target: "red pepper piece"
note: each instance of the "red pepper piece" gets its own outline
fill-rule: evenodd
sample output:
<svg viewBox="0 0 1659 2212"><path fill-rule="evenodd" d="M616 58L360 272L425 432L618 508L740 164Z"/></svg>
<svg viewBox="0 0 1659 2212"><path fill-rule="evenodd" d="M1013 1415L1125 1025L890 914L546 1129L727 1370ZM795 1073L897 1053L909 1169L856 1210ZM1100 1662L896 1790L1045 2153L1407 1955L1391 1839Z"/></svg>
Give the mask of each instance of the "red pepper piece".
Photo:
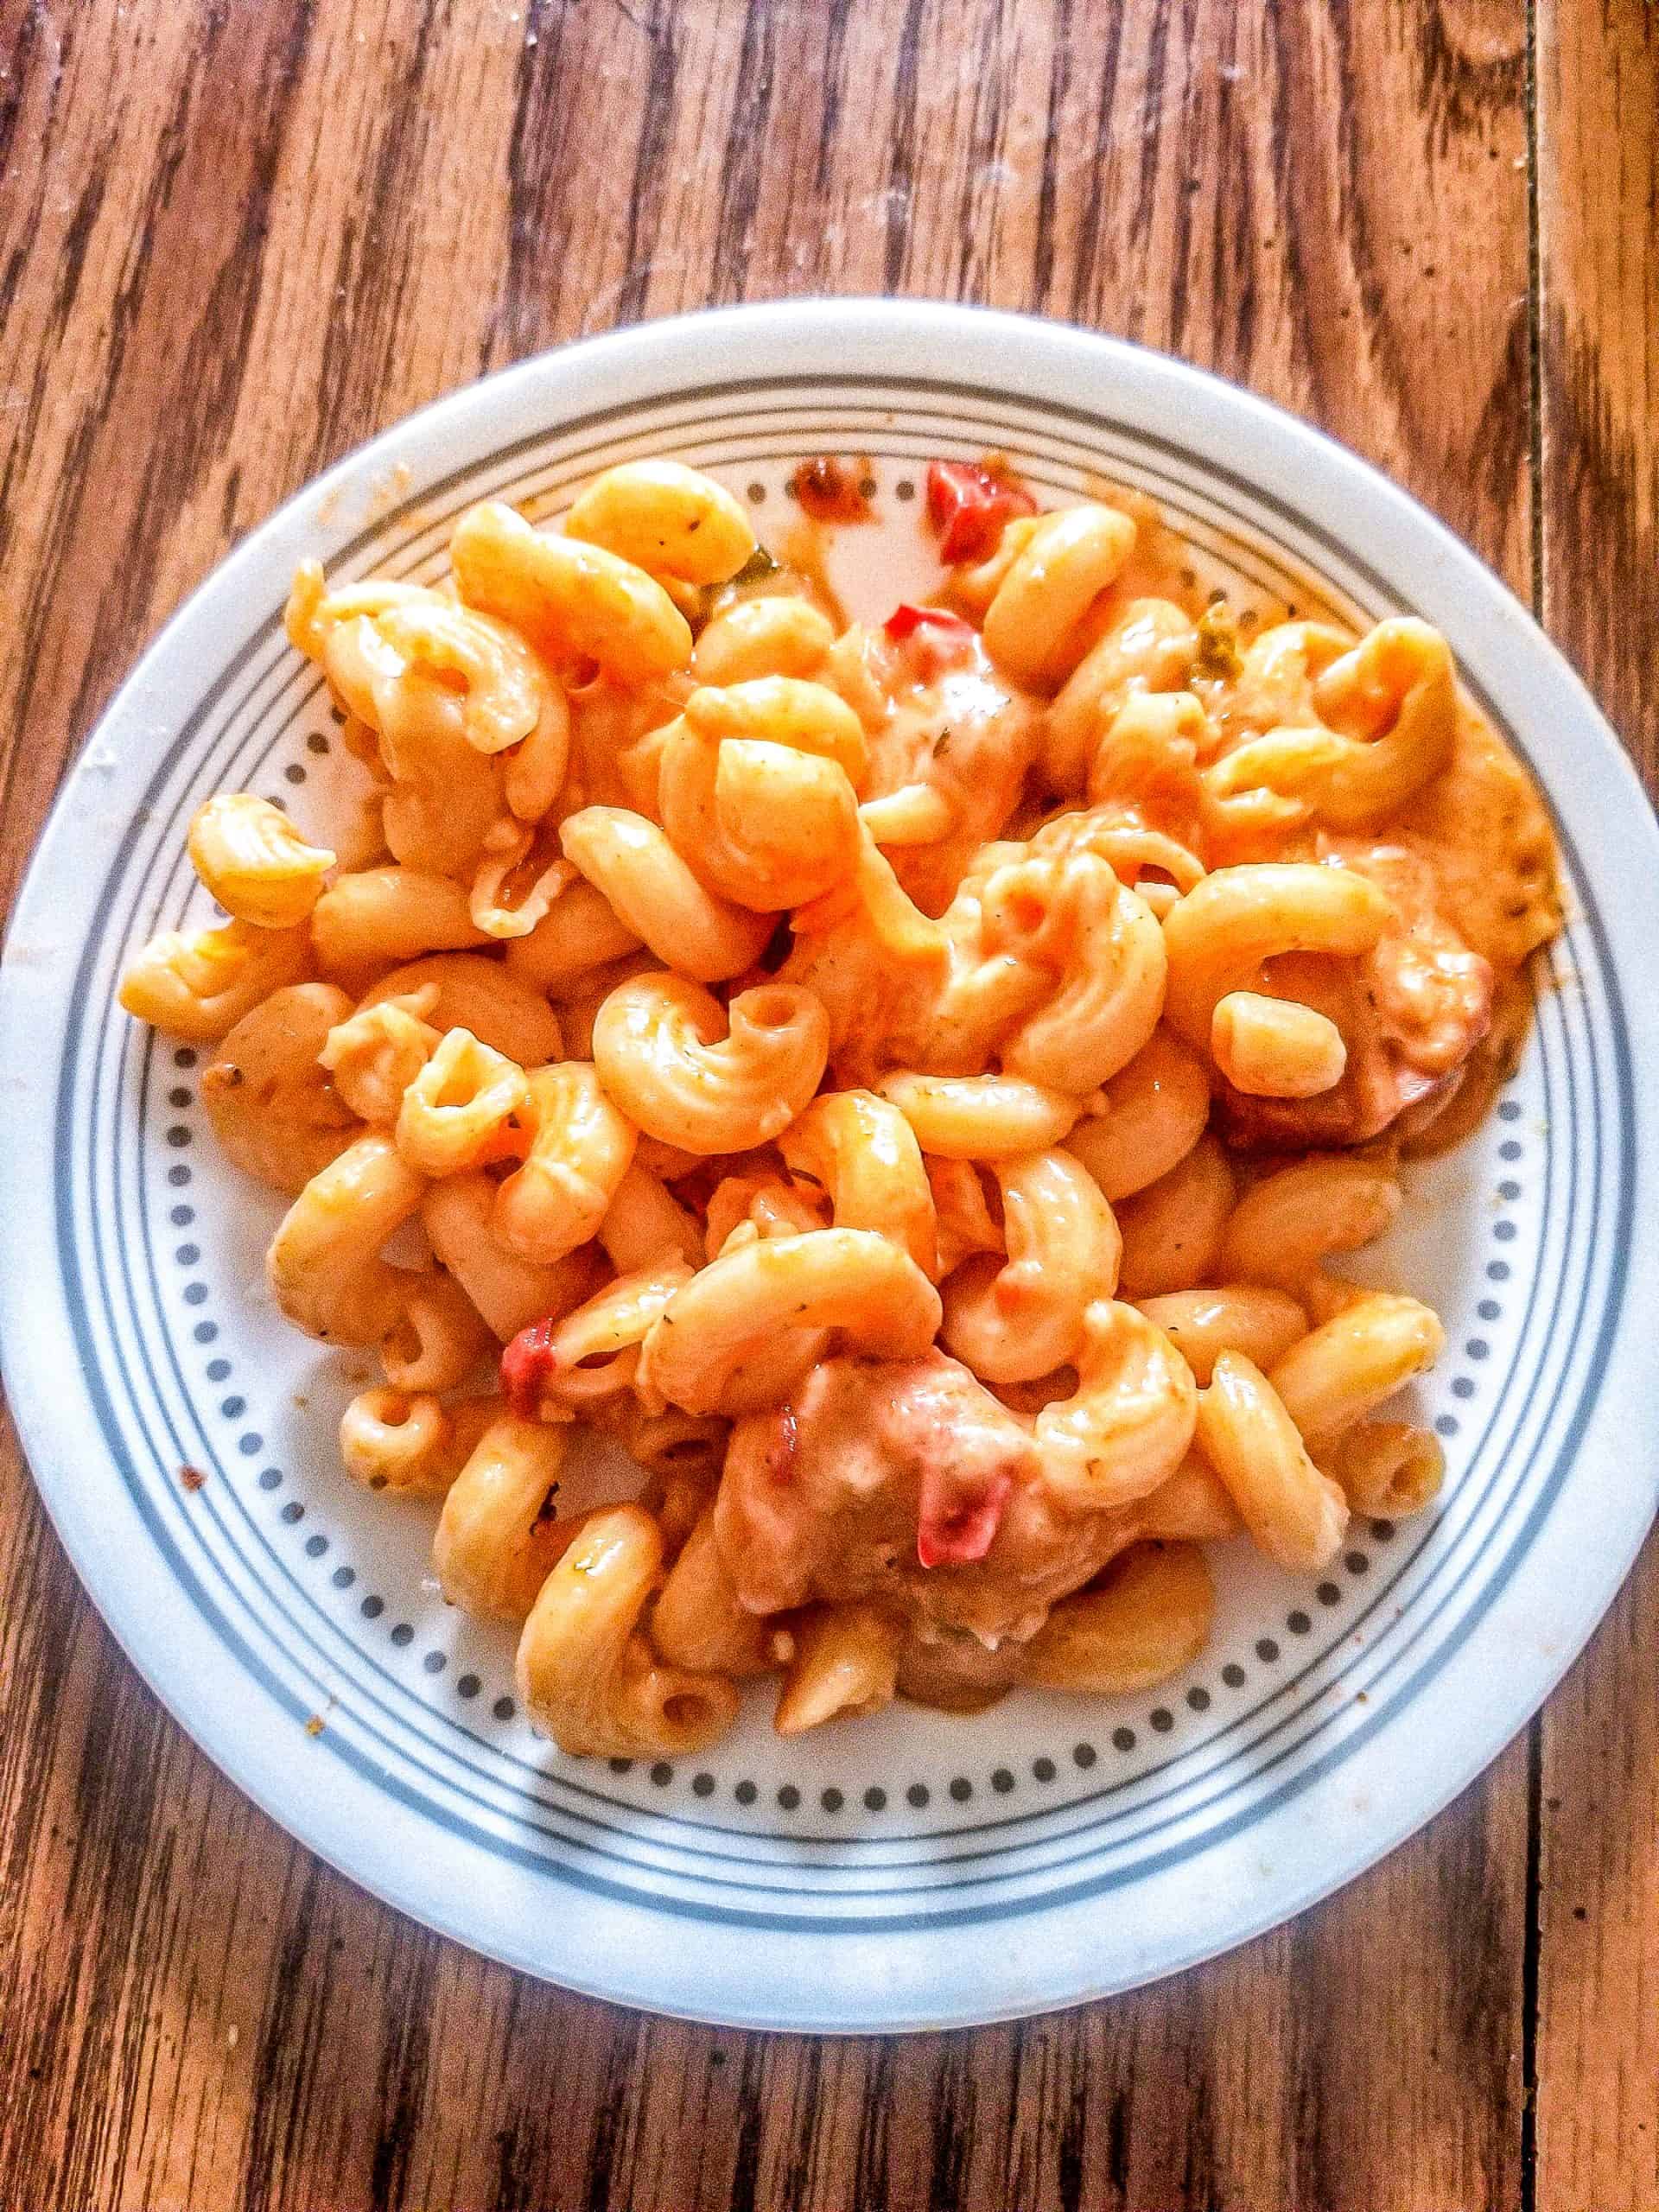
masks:
<svg viewBox="0 0 1659 2212"><path fill-rule="evenodd" d="M947 632L968 632L972 627L964 619L943 608L902 602L887 619L884 626L887 634L895 642L903 642L925 626Z"/></svg>
<svg viewBox="0 0 1659 2212"><path fill-rule="evenodd" d="M499 1370L501 1385L512 1412L522 1418L533 1419L539 1414L542 1400L557 1370L551 1341L557 1324L551 1314L523 1328L502 1351Z"/></svg>
<svg viewBox="0 0 1659 2212"><path fill-rule="evenodd" d="M798 1449L798 1423L794 1407L786 1403L777 1414L777 1431L766 1455L766 1471L771 1479L780 1486L786 1486L793 1480L795 1463Z"/></svg>
<svg viewBox="0 0 1659 2212"><path fill-rule="evenodd" d="M1036 501L1029 493L980 465L969 462L938 461L930 464L927 478L927 505L930 519L940 538L940 557L947 564L985 559L995 549L1008 520L1037 512Z"/></svg>
<svg viewBox="0 0 1659 2212"><path fill-rule="evenodd" d="M917 1553L919 1564L925 1569L942 1565L967 1565L985 1558L994 1540L1012 1486L1012 1478L1005 1473L992 1476L978 1491L964 1493L953 1486L948 1471L929 1468L923 1475L919 1503Z"/></svg>

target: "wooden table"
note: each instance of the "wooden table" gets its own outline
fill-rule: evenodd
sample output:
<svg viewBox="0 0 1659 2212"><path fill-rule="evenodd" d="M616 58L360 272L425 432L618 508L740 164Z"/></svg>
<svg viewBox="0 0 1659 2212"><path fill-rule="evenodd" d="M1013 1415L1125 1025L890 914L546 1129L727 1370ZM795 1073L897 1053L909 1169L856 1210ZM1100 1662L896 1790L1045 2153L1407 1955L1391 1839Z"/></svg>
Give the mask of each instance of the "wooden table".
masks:
<svg viewBox="0 0 1659 2212"><path fill-rule="evenodd" d="M1659 9L1622 0L0 0L0 871L10 893L65 765L144 639L245 529L324 463L429 397L550 343L704 302L830 290L958 296L1077 320L1211 365L1325 425L1419 493L1529 599L1651 772L1659 756L1652 671L1659 629ZM1647 2208L1659 2204L1659 1553L1653 1549L1546 1714L1432 1827L1337 1898L1230 1958L1134 1997L1020 2026L883 2043L784 2040L661 2023L572 1999L475 1959L367 1899L255 1813L157 1709L81 1595L10 1441L2 1503L0 2202L24 2212L91 2208L873 2207L1404 2208Z"/></svg>

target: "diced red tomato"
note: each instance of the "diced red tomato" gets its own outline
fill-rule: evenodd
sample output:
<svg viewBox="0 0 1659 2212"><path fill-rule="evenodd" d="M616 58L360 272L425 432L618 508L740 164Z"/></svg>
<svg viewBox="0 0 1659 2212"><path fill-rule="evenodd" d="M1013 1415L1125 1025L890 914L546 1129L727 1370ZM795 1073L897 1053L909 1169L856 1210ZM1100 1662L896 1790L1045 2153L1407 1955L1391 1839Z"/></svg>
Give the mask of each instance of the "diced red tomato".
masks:
<svg viewBox="0 0 1659 2212"><path fill-rule="evenodd" d="M995 1474L977 1491L965 1492L954 1484L947 1470L930 1468L923 1474L919 1502L917 1552L919 1564L926 1570L940 1565L968 1565L985 1558L994 1540L1013 1485L1007 1473Z"/></svg>
<svg viewBox="0 0 1659 2212"><path fill-rule="evenodd" d="M903 642L925 626L944 632L954 632L967 634L972 626L962 617L941 607L900 603L883 625L887 633L894 642Z"/></svg>
<svg viewBox="0 0 1659 2212"><path fill-rule="evenodd" d="M522 1329L502 1351L499 1370L501 1387L513 1412L524 1419L534 1419L539 1414L543 1398L557 1370L551 1342L557 1323L550 1315Z"/></svg>
<svg viewBox="0 0 1659 2212"><path fill-rule="evenodd" d="M924 685L931 684L944 670L972 658L976 648L976 633L964 619L943 608L901 603L884 624L885 635L899 648L912 679Z"/></svg>
<svg viewBox="0 0 1659 2212"><path fill-rule="evenodd" d="M1020 486L1001 478L978 463L937 461L930 464L927 478L928 515L940 539L940 557L947 564L986 559L994 550L1008 520L1037 512L1036 499Z"/></svg>

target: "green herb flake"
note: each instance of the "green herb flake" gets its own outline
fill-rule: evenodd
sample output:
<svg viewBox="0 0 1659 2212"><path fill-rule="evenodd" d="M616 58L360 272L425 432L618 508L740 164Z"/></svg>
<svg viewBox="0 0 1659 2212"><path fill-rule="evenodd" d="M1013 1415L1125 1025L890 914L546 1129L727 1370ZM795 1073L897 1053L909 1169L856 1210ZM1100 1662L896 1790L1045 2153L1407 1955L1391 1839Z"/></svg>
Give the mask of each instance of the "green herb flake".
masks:
<svg viewBox="0 0 1659 2212"><path fill-rule="evenodd" d="M743 587L763 580L779 572L781 564L772 557L764 546L758 543L742 566L729 581L733 586Z"/></svg>
<svg viewBox="0 0 1659 2212"><path fill-rule="evenodd" d="M1243 664L1238 646L1236 620L1224 601L1218 601L1208 607L1196 625L1198 645L1193 669L1194 677L1217 681L1232 681L1239 675Z"/></svg>

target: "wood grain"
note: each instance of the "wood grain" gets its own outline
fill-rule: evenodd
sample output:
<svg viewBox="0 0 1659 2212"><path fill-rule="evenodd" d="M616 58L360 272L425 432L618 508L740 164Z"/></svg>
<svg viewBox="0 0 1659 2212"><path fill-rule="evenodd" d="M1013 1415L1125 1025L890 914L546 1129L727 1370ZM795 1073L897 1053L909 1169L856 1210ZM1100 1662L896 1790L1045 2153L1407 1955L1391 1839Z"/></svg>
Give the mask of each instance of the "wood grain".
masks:
<svg viewBox="0 0 1659 2212"><path fill-rule="evenodd" d="M939 294L1047 312L1172 348L1313 416L1410 486L1544 610L1637 738L1637 660L1655 571L1652 37L1635 2L1420 0L1287 7L1268 0L0 0L0 886L10 897L63 766L146 636L242 531L326 461L428 397L547 343L709 302L829 290ZM301 1852L216 1775L140 1686L79 1592L9 1440L0 1509L0 1828L10 1905L0 1938L0 2204L36 2207L1567 2207L1654 2202L1656 1894L1651 1570L1544 1724L1418 1840L1300 1923L1174 1983L1077 2013L969 2035L836 2043L751 2037L637 2018L529 1983L412 1927Z"/></svg>
<svg viewBox="0 0 1659 2212"><path fill-rule="evenodd" d="M1644 772L1650 793L1659 787L1659 701L1652 677L1659 628L1659 10L1629 0L1573 0L1541 25L1537 64L1541 610L1548 626L1576 661ZM1659 1611L1659 1548L1651 1541L1610 1618L1540 1721L1542 1798L1537 1920L1536 2163L1538 2203L1642 2212L1659 2201L1659 1719L1653 1649Z"/></svg>

